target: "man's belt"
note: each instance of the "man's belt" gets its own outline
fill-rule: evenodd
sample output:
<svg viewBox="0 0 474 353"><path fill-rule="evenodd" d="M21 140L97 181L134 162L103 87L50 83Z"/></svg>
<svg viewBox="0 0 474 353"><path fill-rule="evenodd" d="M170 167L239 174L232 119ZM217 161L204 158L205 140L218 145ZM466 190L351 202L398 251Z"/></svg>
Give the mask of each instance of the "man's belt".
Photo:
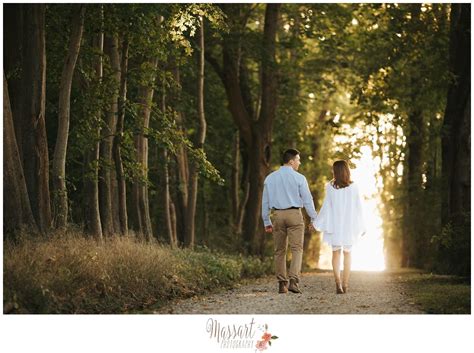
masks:
<svg viewBox="0 0 474 353"><path fill-rule="evenodd" d="M273 208L273 210L286 210L295 209L299 210L301 208L297 207L289 207L291 208L281 209Z"/></svg>

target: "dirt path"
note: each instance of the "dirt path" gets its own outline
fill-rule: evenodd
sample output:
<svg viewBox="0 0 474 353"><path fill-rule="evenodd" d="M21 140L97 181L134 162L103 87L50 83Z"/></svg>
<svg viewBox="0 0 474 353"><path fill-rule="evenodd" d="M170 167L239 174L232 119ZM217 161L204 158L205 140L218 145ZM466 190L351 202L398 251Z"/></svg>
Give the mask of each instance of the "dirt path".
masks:
<svg viewBox="0 0 474 353"><path fill-rule="evenodd" d="M304 273L299 284L304 294L277 294L277 283L273 277L269 277L257 280L249 284L241 285L235 289L225 291L205 296L175 301L155 312L157 313L170 314L205 314L209 313L218 314L423 314L421 308L407 295L400 275L396 273L376 272L352 272L349 293L342 295L336 295L334 281L331 272L321 273Z"/></svg>

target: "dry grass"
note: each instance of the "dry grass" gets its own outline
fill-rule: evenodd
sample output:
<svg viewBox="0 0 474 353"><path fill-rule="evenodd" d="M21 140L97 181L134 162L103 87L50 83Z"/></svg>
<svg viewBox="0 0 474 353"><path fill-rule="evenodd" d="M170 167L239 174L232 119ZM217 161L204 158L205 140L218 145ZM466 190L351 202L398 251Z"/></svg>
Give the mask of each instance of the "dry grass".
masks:
<svg viewBox="0 0 474 353"><path fill-rule="evenodd" d="M4 313L113 313L136 312L149 307L158 307L173 298L184 297L206 292L222 286L233 286L242 276L257 276L265 274L252 272L254 268L264 267L260 260L217 254L207 250L196 251L173 249L156 244L149 244L138 242L131 238L114 238L100 243L77 234L68 234L67 236L55 237L45 240L23 239L18 244L4 243Z"/></svg>

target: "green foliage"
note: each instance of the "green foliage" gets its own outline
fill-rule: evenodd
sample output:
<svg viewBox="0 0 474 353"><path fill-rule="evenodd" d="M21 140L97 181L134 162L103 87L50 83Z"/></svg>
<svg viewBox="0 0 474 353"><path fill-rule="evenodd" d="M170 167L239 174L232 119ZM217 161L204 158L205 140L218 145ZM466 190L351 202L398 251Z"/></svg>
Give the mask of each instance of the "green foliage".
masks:
<svg viewBox="0 0 474 353"><path fill-rule="evenodd" d="M222 254L214 253L205 249L196 251L186 250L179 252L178 257L182 261L195 270L185 275L191 280L191 276L197 284L202 283L205 289L209 289L220 285L229 286L240 278L241 270L241 264L233 258L228 258Z"/></svg>
<svg viewBox="0 0 474 353"><path fill-rule="evenodd" d="M471 221L470 212L464 213L459 221L452 221L445 225L438 234L433 235L431 241L438 249L436 254L437 260L434 265L434 269L442 273L453 273L464 276L470 275L471 267L471 254L470 250L471 246Z"/></svg>
<svg viewBox="0 0 474 353"><path fill-rule="evenodd" d="M143 132L156 143L160 147L165 148L173 154L176 155L179 147L184 147L192 161L199 166L200 173L210 180L222 186L225 180L221 178L219 171L208 161L206 154L202 148L195 148L191 142L183 133L181 129L177 126L176 121L173 117L178 113L170 108L165 112L152 110L152 119L156 119L158 126L157 128L150 128Z"/></svg>
<svg viewBox="0 0 474 353"><path fill-rule="evenodd" d="M168 33L172 41L177 43L184 48L186 55L191 55L193 51L192 44L188 38L194 36L198 27L200 26L200 19L206 18L214 29L221 30L225 30L227 27L225 21L225 14L217 7L211 4L189 4L185 6L175 5L174 9L174 13L169 19L166 24L168 31Z"/></svg>
<svg viewBox="0 0 474 353"><path fill-rule="evenodd" d="M272 274L274 270L274 265L273 258L270 256L263 259L256 257L252 257L240 255L239 260L242 265L241 275L245 278L257 278L266 275Z"/></svg>
<svg viewBox="0 0 474 353"><path fill-rule="evenodd" d="M387 255L398 253L403 235L408 233L413 256L421 261L417 266L429 267L436 262L453 261L469 241L464 226L448 226L429 243L439 224L440 207L438 178L441 171L441 129L448 85L453 79L448 70L450 4L293 4L282 4L277 43L278 105L272 133L271 170L279 166L281 152L287 148L297 148L303 153L301 171L308 179L317 206L322 202L325 182L331 178L331 165L334 160L358 158L362 146L370 146L380 167L378 182ZM74 223L82 223L82 185L98 167L107 167L102 162L85 165L84 153L100 140L99 132L113 92L118 91L108 56L96 52L91 41L99 30L118 36L120 49L124 40L130 44L125 123L121 146L126 179L130 183L142 183L149 187L155 212L153 224L161 241L165 232L161 202L163 174L156 164L166 163L169 168L171 199L179 209L177 192L182 187L176 177L176 153L183 146L191 163L196 163L202 176L200 180L196 221L197 243L232 252L238 252L241 240L235 233L230 193L233 167L233 142L237 129L228 110L227 96L221 81L209 61L205 66L205 113L208 127L205 147L193 144L198 128L196 91L197 69L196 32L204 18L206 52L222 65L222 40L235 49L234 55L241 55L241 85L248 87L249 97L244 98L252 118L257 119L260 106L261 44L264 26L265 4L87 4L84 36L74 78L71 99L71 124L67 158L67 182ZM69 4L48 4L47 9L47 77L46 110L48 145L52 156L57 132L57 102L61 72L68 46L72 12ZM409 199L407 175L410 136L423 136L423 143L420 169L425 180L416 194L417 205L405 216ZM136 157L134 138L141 133L148 138L150 151L149 176L145 176ZM154 87L154 97L151 106L150 127L144 130L139 99L141 86ZM244 197L244 176L248 155L240 153L240 200ZM97 79L94 67L100 54L104 65L103 79ZM414 112L421 112L423 126L416 129L411 117ZM316 254L319 250L318 237L313 237L310 247ZM437 246L444 255L434 258L430 251ZM165 148L169 159L161 162L159 154ZM153 58L159 59L157 69L150 64ZM251 261L247 265L256 270L260 265ZM398 265L400 261L395 255L389 262Z"/></svg>

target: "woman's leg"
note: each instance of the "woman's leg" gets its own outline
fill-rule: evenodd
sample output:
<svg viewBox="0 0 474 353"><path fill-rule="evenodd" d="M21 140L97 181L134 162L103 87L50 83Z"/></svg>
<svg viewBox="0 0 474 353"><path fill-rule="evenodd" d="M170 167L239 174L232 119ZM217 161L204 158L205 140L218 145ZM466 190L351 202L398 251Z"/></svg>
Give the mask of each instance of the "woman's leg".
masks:
<svg viewBox="0 0 474 353"><path fill-rule="evenodd" d="M344 292L341 285L340 268L340 263L341 251L340 247L333 247L332 263L334 275L336 283L336 294L343 294Z"/></svg>
<svg viewBox="0 0 474 353"><path fill-rule="evenodd" d="M344 291L345 292L346 292L348 287L349 279L351 268L351 255L350 248L347 252L346 250L342 253L344 253L344 261L343 280L342 284Z"/></svg>
<svg viewBox="0 0 474 353"><path fill-rule="evenodd" d="M333 248L332 257L332 263L333 271L336 283L340 284L341 283L340 270L340 265L341 249L339 248Z"/></svg>

